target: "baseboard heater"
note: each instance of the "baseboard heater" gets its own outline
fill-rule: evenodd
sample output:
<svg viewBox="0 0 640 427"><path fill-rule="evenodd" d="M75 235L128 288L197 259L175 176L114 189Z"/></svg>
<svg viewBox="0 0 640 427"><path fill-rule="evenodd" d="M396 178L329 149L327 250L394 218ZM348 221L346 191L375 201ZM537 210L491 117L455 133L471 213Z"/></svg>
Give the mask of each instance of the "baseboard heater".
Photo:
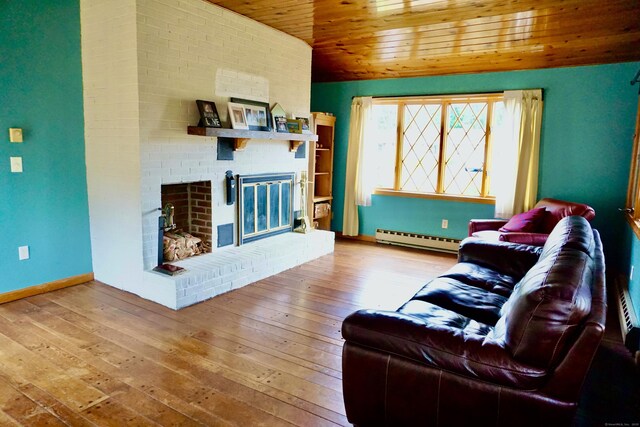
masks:
<svg viewBox="0 0 640 427"><path fill-rule="evenodd" d="M431 250L452 253L457 253L460 242L460 240L427 235L389 230L376 229L376 240L378 243L404 246Z"/></svg>
<svg viewBox="0 0 640 427"><path fill-rule="evenodd" d="M626 347L634 354L640 350L640 325L632 304L627 285L624 279L619 279L615 281L615 288L618 307L618 311L623 338Z"/></svg>

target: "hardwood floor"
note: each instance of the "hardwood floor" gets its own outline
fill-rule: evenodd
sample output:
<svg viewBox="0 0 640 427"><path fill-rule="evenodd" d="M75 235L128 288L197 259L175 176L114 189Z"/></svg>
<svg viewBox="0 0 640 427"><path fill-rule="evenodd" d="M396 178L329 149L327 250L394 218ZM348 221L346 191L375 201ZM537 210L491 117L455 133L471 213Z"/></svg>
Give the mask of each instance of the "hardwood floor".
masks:
<svg viewBox="0 0 640 427"><path fill-rule="evenodd" d="M344 414L341 386L341 322L346 315L362 307L395 309L429 279L448 269L456 261L454 256L350 241L338 241L335 253L248 286L176 312L97 282L73 287L0 305L0 425L203 425L274 426L287 425L316 426L349 425Z"/></svg>
<svg viewBox="0 0 640 427"><path fill-rule="evenodd" d="M455 264L455 256L344 240L337 241L335 253L248 286L176 312L98 282L68 288L0 305L0 425L105 425L109 426L138 425L277 426L286 425L313 426L349 425L345 417L341 387L341 322L345 316L361 307L395 309L428 280ZM622 346L614 315L608 321L607 334L584 386L575 426L597 426L615 422L633 423L640 420L638 375L630 356Z"/></svg>

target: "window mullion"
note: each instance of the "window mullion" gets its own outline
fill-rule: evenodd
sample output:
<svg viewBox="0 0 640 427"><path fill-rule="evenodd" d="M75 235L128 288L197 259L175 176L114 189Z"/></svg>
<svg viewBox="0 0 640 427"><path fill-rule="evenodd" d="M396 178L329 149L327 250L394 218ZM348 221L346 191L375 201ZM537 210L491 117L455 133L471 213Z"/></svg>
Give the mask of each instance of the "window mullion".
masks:
<svg viewBox="0 0 640 427"><path fill-rule="evenodd" d="M484 197L488 196L490 185L490 178L488 174L488 170L490 170L491 164L491 156L489 155L491 148L491 127L494 101L487 101L487 112L485 132L485 146L483 168L482 175L482 179L481 196Z"/></svg>
<svg viewBox="0 0 640 427"><path fill-rule="evenodd" d="M403 152L404 130L404 114L405 104L402 102L398 102L397 123L397 139L396 154L395 171L395 175L394 190L401 190L401 181Z"/></svg>
<svg viewBox="0 0 640 427"><path fill-rule="evenodd" d="M446 127L449 101L443 101L441 105L441 109L440 144L439 156L438 173L438 179L436 192L440 194L444 193L444 181L445 169L446 133Z"/></svg>

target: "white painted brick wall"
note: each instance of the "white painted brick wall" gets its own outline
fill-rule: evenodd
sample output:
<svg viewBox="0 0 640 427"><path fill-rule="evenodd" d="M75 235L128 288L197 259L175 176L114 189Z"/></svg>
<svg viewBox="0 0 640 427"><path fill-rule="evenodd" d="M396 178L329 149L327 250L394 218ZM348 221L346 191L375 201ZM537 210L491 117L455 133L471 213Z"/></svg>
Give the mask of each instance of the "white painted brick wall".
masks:
<svg viewBox="0 0 640 427"><path fill-rule="evenodd" d="M299 172L306 169L307 159L294 159L287 142L269 141L250 141L245 152L236 152L234 162L216 160L216 139L186 135L186 127L199 121L195 99L213 100L223 121L227 118L228 97L248 98L281 105L294 116L308 116L310 102L311 48L302 41L202 0L81 0L82 44L88 179L94 271L97 279L154 300L166 300L165 305L176 306L176 294L166 289L150 289L142 277L143 271L155 265L157 257L157 221L161 184L208 180L212 181L214 217L214 244L217 240L216 226L235 221L235 206L226 206L224 199L224 172L229 169L238 174L273 172ZM220 288L215 293L208 288L202 292L214 294L245 282L246 278L237 278L231 285L211 277L211 284ZM299 209L299 187L295 191L294 209Z"/></svg>
<svg viewBox="0 0 640 427"><path fill-rule="evenodd" d="M213 100L223 121L227 121L227 104L229 97L248 98L272 104L278 101L288 112L301 116L309 116L311 49L304 42L244 17L201 0L138 1L137 14L138 42L138 79L140 83L140 114L142 215L145 270L154 267L157 257L157 222L161 184L212 180L213 204L213 243L217 243L217 225L234 222L237 208L225 204L224 176L227 169L239 174L271 172L299 172L307 168L307 159L297 159L288 150L288 141L251 140L245 152L236 152L234 161L216 161L217 139L186 135L186 126L197 124L199 117L195 99ZM294 210L300 207L299 190L295 192Z"/></svg>
<svg viewBox="0 0 640 427"><path fill-rule="evenodd" d="M140 218L140 151L138 120L139 103L138 96L135 0L81 0L81 20L86 157L93 267L96 278L118 287L130 289L140 286L142 275L142 230Z"/></svg>

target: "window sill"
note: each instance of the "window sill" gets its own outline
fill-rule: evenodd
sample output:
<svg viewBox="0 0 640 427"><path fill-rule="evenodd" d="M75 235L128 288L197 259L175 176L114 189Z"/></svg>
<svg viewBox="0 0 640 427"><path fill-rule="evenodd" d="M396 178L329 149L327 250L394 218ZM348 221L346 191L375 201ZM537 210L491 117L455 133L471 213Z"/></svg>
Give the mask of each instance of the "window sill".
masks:
<svg viewBox="0 0 640 427"><path fill-rule="evenodd" d="M640 239L640 220L635 220L631 214L625 214L625 217L627 221L632 229L636 237L636 238Z"/></svg>
<svg viewBox="0 0 640 427"><path fill-rule="evenodd" d="M382 188L373 190L375 195L389 196L400 197L413 198L430 199L451 201L460 202L464 202L495 205L495 197L464 196L441 194L412 192L387 189L380 189Z"/></svg>

